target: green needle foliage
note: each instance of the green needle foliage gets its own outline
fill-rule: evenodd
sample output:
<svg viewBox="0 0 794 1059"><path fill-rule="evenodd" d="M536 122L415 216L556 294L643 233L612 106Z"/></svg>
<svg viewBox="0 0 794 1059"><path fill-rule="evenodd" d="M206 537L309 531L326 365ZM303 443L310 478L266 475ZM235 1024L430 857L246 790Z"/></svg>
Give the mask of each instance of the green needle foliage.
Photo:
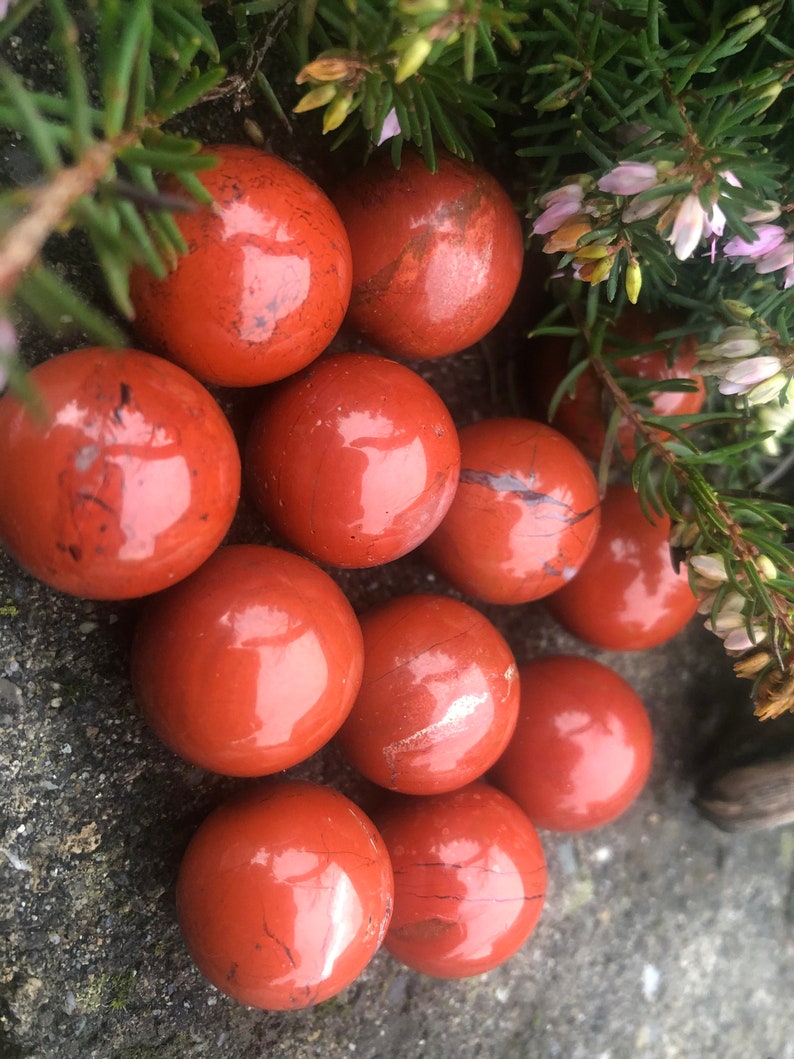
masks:
<svg viewBox="0 0 794 1059"><path fill-rule="evenodd" d="M175 215L207 199L199 173L213 162L198 142L179 135L172 119L204 100L226 96L237 109L263 96L281 126L313 122L330 149L356 141L364 158L386 140L396 166L408 142L436 169L441 148L467 160L515 152L511 184L529 221L529 249L553 261L555 306L532 333L570 340L570 369L549 411L589 365L604 388L607 440L600 470L602 483L629 472L648 517L670 514L676 559L685 564L707 620L744 676L753 677L758 715L767 718L794 708L794 458L792 454L794 347L794 144L794 0L774 0L743 6L727 0L400 0L0 0L0 49L32 19L46 22L63 81L56 93L32 85L7 57L0 62L0 125L25 142L40 168L33 184L0 190L0 371L25 388L14 354L13 314L21 304L57 330L66 319L105 345L123 341L118 324L81 299L46 262L50 236L75 229L87 239L121 321L131 318L128 275L137 264L163 277L184 249ZM682 380L655 384L620 373L616 360L637 351L621 348L616 324L628 302L669 315L660 342L695 332L700 342L698 369L709 382L709 403L699 415L660 418L653 413L652 393L691 385ZM630 471L612 457L621 418L635 424L638 455Z"/></svg>
<svg viewBox="0 0 794 1059"><path fill-rule="evenodd" d="M4 190L0 196L3 237L0 246L0 306L7 317L14 299L21 301L55 329L66 319L99 342L115 346L124 341L117 326L80 298L41 257L46 241L53 232L80 228L88 238L115 305L125 317L133 316L128 291L129 268L140 263L162 277L184 247L171 210L189 208L193 199L208 200L197 174L215 162L199 152L201 144L162 131L168 119L190 107L224 78L217 42L198 5L189 0L99 0L90 7L94 42L88 63L80 51L81 30L65 0L45 0L45 4L20 3L0 25L0 43L14 30L25 31L21 20L38 6L45 9L51 32L49 47L61 60L64 87L57 93L35 91L4 61L0 67L0 125L23 136L40 166L41 179L25 189ZM159 193L155 174L171 174L184 190L180 196Z"/></svg>

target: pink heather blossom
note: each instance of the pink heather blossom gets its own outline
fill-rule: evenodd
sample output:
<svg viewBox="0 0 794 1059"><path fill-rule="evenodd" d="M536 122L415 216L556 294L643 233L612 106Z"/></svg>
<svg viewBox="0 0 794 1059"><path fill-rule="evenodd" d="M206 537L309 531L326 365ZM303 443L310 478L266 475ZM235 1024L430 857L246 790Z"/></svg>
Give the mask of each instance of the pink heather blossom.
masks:
<svg viewBox="0 0 794 1059"><path fill-rule="evenodd" d="M400 133L400 127L395 108L391 108L385 117L381 131L377 143L378 147L379 146Z"/></svg>
<svg viewBox="0 0 794 1059"><path fill-rule="evenodd" d="M745 395L747 402L751 405L764 405L774 400L790 382L790 377L783 371L753 386Z"/></svg>
<svg viewBox="0 0 794 1059"><path fill-rule="evenodd" d="M658 173L655 165L649 163L633 162L621 162L613 169L604 175L597 183L598 188L603 191L619 195L634 195L657 186L658 180Z"/></svg>
<svg viewBox="0 0 794 1059"><path fill-rule="evenodd" d="M772 377L780 371L782 365L776 356L760 356L732 365L725 373L718 387L720 392L725 395L736 395L746 393L757 384Z"/></svg>
<svg viewBox="0 0 794 1059"><path fill-rule="evenodd" d="M707 237L712 236L722 236L726 222L726 216L719 206L716 202L712 204L710 213L706 217L704 221L704 233Z"/></svg>
<svg viewBox="0 0 794 1059"><path fill-rule="evenodd" d="M745 240L738 236L734 237L724 246L723 251L727 257L749 257L756 258L761 257L778 247L785 238L785 230L779 226L770 224L762 224L753 229L759 237L752 241Z"/></svg>
<svg viewBox="0 0 794 1059"><path fill-rule="evenodd" d="M756 261L755 266L756 273L761 274L768 274L782 268L787 268L794 263L794 243L788 242L784 242Z"/></svg>
<svg viewBox="0 0 794 1059"><path fill-rule="evenodd" d="M541 235L555 231L568 218L581 211L582 207L583 190L580 184L570 184L542 196L538 203L545 208L533 224L533 233Z"/></svg>
<svg viewBox="0 0 794 1059"><path fill-rule="evenodd" d="M761 222L767 222L775 220L779 217L782 211L782 207L777 203L772 200L765 200L767 208L763 209L750 210L743 216L743 220L749 224L753 224Z"/></svg>
<svg viewBox="0 0 794 1059"><path fill-rule="evenodd" d="M788 289L794 285L794 264L787 266L784 275L783 289Z"/></svg>
<svg viewBox="0 0 794 1059"><path fill-rule="evenodd" d="M701 238L703 233L706 214L700 202L698 195L693 192L684 197L681 203L668 240L673 246L675 255L680 261L691 257Z"/></svg>
<svg viewBox="0 0 794 1059"><path fill-rule="evenodd" d="M725 636L723 641L726 650L739 652L748 650L765 639L767 634L765 630L758 626L752 626L752 638L746 627L738 628L730 632Z"/></svg>
<svg viewBox="0 0 794 1059"><path fill-rule="evenodd" d="M633 198L621 214L621 218L624 223L628 223L649 218L660 212L668 206L672 200L672 196L660 195L643 201Z"/></svg>

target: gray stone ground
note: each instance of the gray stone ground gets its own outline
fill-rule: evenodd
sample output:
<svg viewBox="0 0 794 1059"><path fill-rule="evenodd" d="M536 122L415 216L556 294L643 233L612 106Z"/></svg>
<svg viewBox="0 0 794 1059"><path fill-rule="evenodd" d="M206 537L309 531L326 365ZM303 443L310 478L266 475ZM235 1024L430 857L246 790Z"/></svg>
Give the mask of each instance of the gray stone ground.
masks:
<svg viewBox="0 0 794 1059"><path fill-rule="evenodd" d="M506 634L520 662L546 650L576 650L614 665L643 695L656 730L657 750L651 781L636 805L612 826L579 836L543 835L550 871L548 901L535 936L506 966L476 979L446 982L416 975L381 952L356 984L321 1007L300 1013L268 1014L240 1007L204 982L186 955L174 917L174 881L182 851L198 822L237 784L193 769L167 752L142 722L130 692L126 656L137 607L70 600L38 585L0 552L0 1059L251 1059L255 1057L393 1059L794 1059L794 828L728 836L701 819L692 806L693 784L724 718L750 712L717 643L696 624L668 645L640 655L593 652L563 634L538 606L484 609ZM508 411L505 365L519 350L492 344L491 369L480 353L467 353L423 370L462 421ZM375 570L338 575L357 609L410 590L447 591L416 558ZM293 772L366 794L330 751ZM208 139L242 140L242 116L216 108L201 127ZM62 347L30 332L25 345L33 361ZM244 508L234 539L267 539ZM26 156L7 144L5 171L24 175ZM79 245L65 254L69 269L81 275Z"/></svg>
<svg viewBox="0 0 794 1059"><path fill-rule="evenodd" d="M173 887L181 853L198 821L236 784L182 764L160 745L138 715L127 678L127 646L137 607L69 600L37 584L4 556L0 561L0 1058L5 1059L251 1059L262 1056L492 1059L794 1059L790 1004L794 989L794 829L728 836L701 819L692 807L693 779L724 712L747 712L719 645L696 623L667 646L637 655L589 651L562 633L538 606L484 609L506 634L519 661L546 650L577 650L612 664L643 694L656 730L657 752L650 784L636 805L613 825L581 836L543 835L550 871L549 898L534 938L506 966L476 979L447 982L418 976L381 952L357 983L326 1005L303 1013L268 1014L242 1008L203 981L184 951L175 919ZM377 570L340 577L358 609L403 590L445 590L418 559L406 559ZM443 393L454 381L458 402L475 392L486 411L484 365L473 353L448 361L434 379ZM353 778L329 751L294 772L360 794ZM262 540L244 512L237 535Z"/></svg>

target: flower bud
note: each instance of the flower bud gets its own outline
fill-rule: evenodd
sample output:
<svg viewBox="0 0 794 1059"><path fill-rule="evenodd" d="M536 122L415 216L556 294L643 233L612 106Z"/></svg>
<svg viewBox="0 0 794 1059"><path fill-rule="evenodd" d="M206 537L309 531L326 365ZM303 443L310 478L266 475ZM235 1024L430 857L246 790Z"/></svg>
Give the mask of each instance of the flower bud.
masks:
<svg viewBox="0 0 794 1059"><path fill-rule="evenodd" d="M716 582L721 582L729 580L723 557L716 553L690 556L689 565L699 575L709 581Z"/></svg>
<svg viewBox="0 0 794 1059"><path fill-rule="evenodd" d="M767 636L767 630L760 626L756 625L752 625L748 628L746 627L738 628L727 634L723 641L726 651L735 651L742 652L750 649L765 640Z"/></svg>
<svg viewBox="0 0 794 1059"><path fill-rule="evenodd" d="M789 381L789 376L781 372L759 383L751 388L746 394L746 401L752 406L765 404L775 399L782 391Z"/></svg>
<svg viewBox="0 0 794 1059"><path fill-rule="evenodd" d="M680 521L674 523L671 529L669 540L672 547L684 548L688 548L692 547L700 534L700 530L696 522L688 521Z"/></svg>
<svg viewBox="0 0 794 1059"><path fill-rule="evenodd" d="M401 46L402 54L395 72L395 83L400 84L417 73L428 57L432 49L432 43L425 34L416 33L409 36Z"/></svg>
<svg viewBox="0 0 794 1059"><path fill-rule="evenodd" d="M672 201L672 196L659 195L644 201L633 198L621 214L621 220L627 224L639 220L648 219L665 209Z"/></svg>
<svg viewBox="0 0 794 1059"><path fill-rule="evenodd" d="M323 117L323 134L333 131L341 126L348 114L352 103L352 97L340 93L336 97L328 106Z"/></svg>
<svg viewBox="0 0 794 1059"><path fill-rule="evenodd" d="M293 108L293 113L303 113L324 106L329 103L334 99L337 93L337 89L335 85L331 84L322 84L308 91L298 102Z"/></svg>
<svg viewBox="0 0 794 1059"><path fill-rule="evenodd" d="M749 210L742 218L746 223L751 224L764 223L773 221L780 217L782 212L782 208L780 204L768 198L765 202L766 209L759 209Z"/></svg>
<svg viewBox="0 0 794 1059"><path fill-rule="evenodd" d="M757 5L751 5L739 11L728 20L726 24L726 28L731 29L737 26L745 24L752 21L761 15L761 8Z"/></svg>
<svg viewBox="0 0 794 1059"><path fill-rule="evenodd" d="M637 303L642 283L642 274L640 266L636 259L632 259L626 269L625 282L625 288L627 297L629 301L633 305Z"/></svg>
<svg viewBox="0 0 794 1059"><path fill-rule="evenodd" d="M763 86L758 86L747 93L748 98L759 101L759 105L754 112L755 117L762 114L774 103L782 91L782 84L779 82L773 82Z"/></svg>
<svg viewBox="0 0 794 1059"><path fill-rule="evenodd" d="M722 303L735 319L743 321L749 321L755 314L755 310L750 306L738 300L727 299Z"/></svg>
<svg viewBox="0 0 794 1059"><path fill-rule="evenodd" d="M606 246L600 243L590 243L578 248L576 252L576 261L596 261L606 257L609 251Z"/></svg>
<svg viewBox="0 0 794 1059"><path fill-rule="evenodd" d="M721 357L728 358L744 358L752 356L760 350L761 346L757 332L751 328L739 326L730 326L723 331L714 347L714 353Z"/></svg>
<svg viewBox="0 0 794 1059"><path fill-rule="evenodd" d="M634 195L654 187L658 182L658 173L655 165L649 163L633 162L621 162L614 168L605 174L597 183L599 190L622 196Z"/></svg>
<svg viewBox="0 0 794 1059"><path fill-rule="evenodd" d="M767 21L765 17L760 15L746 23L743 29L738 33L734 39L735 44L745 44L751 39L759 33L766 27Z"/></svg>
<svg viewBox="0 0 794 1059"><path fill-rule="evenodd" d="M606 279L610 272L613 264L613 259L610 255L598 261L590 274L589 281L592 285L596 285Z"/></svg>
<svg viewBox="0 0 794 1059"><path fill-rule="evenodd" d="M309 80L327 83L345 80L351 73L351 59L343 56L321 56L304 66L295 79L297 84L302 84ZM352 66L355 68L359 65L355 62Z"/></svg>
<svg viewBox="0 0 794 1059"><path fill-rule="evenodd" d="M768 556L762 554L757 557L755 561L759 572L765 580L776 580L778 573L776 566Z"/></svg>
<svg viewBox="0 0 794 1059"><path fill-rule="evenodd" d="M780 372L781 364L778 358L774 356L759 356L731 365L724 375L719 387L720 392L726 395L746 393L758 384L765 381Z"/></svg>

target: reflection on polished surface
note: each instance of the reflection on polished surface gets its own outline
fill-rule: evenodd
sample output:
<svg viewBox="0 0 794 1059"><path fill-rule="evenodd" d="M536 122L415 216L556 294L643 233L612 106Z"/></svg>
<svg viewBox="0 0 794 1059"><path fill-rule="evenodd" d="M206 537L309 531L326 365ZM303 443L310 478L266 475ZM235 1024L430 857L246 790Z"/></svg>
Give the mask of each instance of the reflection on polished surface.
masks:
<svg viewBox="0 0 794 1059"><path fill-rule="evenodd" d="M420 594L395 598L361 616L365 648L365 665L361 689L352 710L336 739L340 748L350 762L372 781L392 790L415 794L426 794L455 789L482 775L500 757L515 727L519 698L517 671L510 647L495 627L473 607L444 596Z"/></svg>
<svg viewBox="0 0 794 1059"><path fill-rule="evenodd" d="M360 685L363 662L361 629L350 605L334 581L314 563L278 549L254 544L222 547L195 574L143 611L131 653L133 686L146 717L161 739L175 752L203 768L230 775L256 776L274 773L306 759L332 737L347 716Z"/></svg>
<svg viewBox="0 0 794 1059"><path fill-rule="evenodd" d="M377 355L348 353L326 356L283 384L266 399L252 425L246 451L246 465L253 496L269 525L296 547L317 560L344 567L365 567L391 561L413 550L432 532L448 509L457 486L460 452L457 434L449 412L430 386L413 370Z"/></svg>
<svg viewBox="0 0 794 1059"><path fill-rule="evenodd" d="M7 459L0 461L0 538L20 563L41 580L65 592L89 598L124 599L160 591L191 573L214 551L228 529L236 509L240 484L240 462L236 442L222 411L202 385L174 365L143 352L90 348L56 356L33 370L30 378L47 412L44 421L9 395L0 400L0 436L5 439Z"/></svg>
<svg viewBox="0 0 794 1059"><path fill-rule="evenodd" d="M181 866L177 887L178 916L188 950L202 973L218 988L243 1003L268 1010L286 1010L314 1005L336 994L356 978L380 946L390 918L393 900L393 875L385 845L369 819L353 803L337 791L303 782L281 782L248 791L215 810L199 829L189 845Z"/></svg>

